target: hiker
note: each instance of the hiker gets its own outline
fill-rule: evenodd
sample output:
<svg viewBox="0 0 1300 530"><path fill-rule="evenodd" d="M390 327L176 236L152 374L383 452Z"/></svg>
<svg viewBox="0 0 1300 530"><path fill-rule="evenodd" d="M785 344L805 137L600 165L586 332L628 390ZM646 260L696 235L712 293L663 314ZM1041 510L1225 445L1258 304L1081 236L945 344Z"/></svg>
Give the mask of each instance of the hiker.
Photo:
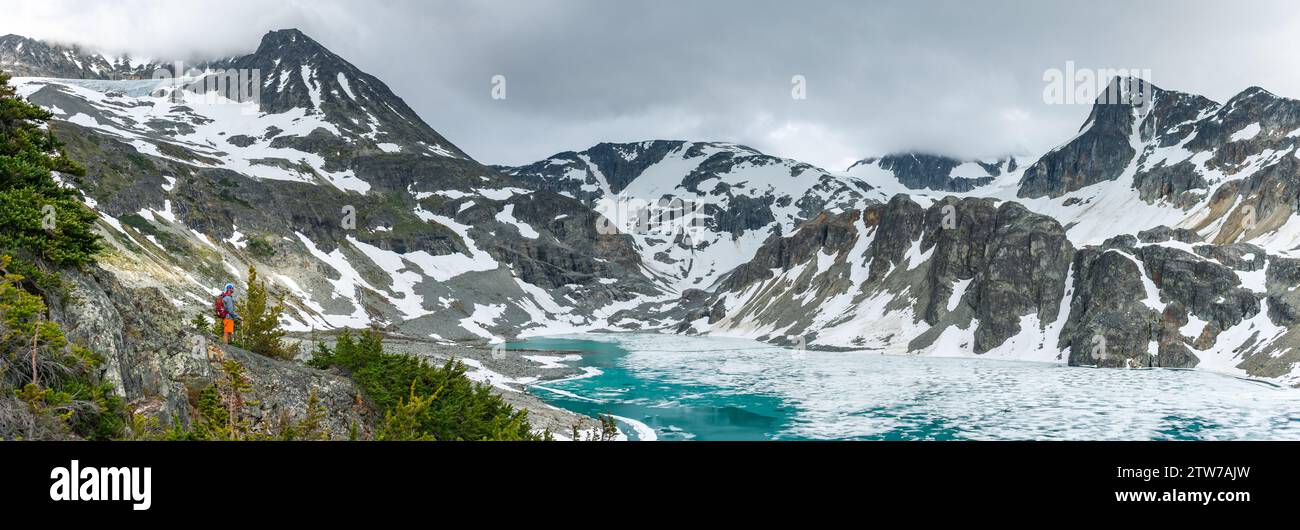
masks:
<svg viewBox="0 0 1300 530"><path fill-rule="evenodd" d="M222 321L223 337L223 342L228 345L234 332L234 326L235 320L243 321L235 311L234 288L233 284L228 283L225 287L225 291L215 300L215 309L218 319Z"/></svg>

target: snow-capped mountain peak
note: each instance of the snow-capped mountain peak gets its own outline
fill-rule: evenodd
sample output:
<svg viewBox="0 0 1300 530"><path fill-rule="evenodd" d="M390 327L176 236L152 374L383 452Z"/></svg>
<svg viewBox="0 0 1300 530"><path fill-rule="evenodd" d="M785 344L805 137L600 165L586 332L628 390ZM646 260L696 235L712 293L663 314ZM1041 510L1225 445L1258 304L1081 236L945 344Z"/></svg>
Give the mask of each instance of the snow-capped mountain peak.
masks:
<svg viewBox="0 0 1300 530"><path fill-rule="evenodd" d="M159 65L156 61L134 59L128 56L115 57L102 53L90 52L77 45L54 44L18 35L11 34L0 37L0 70L19 77L41 77L95 79L148 79Z"/></svg>
<svg viewBox="0 0 1300 530"><path fill-rule="evenodd" d="M87 161L88 175L74 183L100 215L115 258L108 266L134 284L162 285L178 307L207 307L210 286L222 285L254 264L288 300L287 324L296 329L377 326L437 340L501 340L505 335L602 329L649 329L742 335L780 343L795 337L811 346L901 353L979 355L1110 366L1196 366L1293 382L1300 297L1292 288L1299 279L1300 113L1295 102L1252 87L1222 105L1202 97L1130 82L1115 91L1142 101L1098 100L1080 131L1041 157L964 160L917 151L864 160L845 172L834 172L732 143L659 140L600 144L518 167L483 167L447 142L379 81L296 30L269 33L253 54L204 64L200 80L227 70L259 71L257 101L213 100L189 78L182 89L149 80L123 80L80 64L86 78L27 77L15 81L21 95L51 110L74 158ZM51 72L78 61L57 53L21 56ZM1119 353L1099 363L1090 353L1099 335ZM31 50L32 42L7 39L11 57Z"/></svg>
<svg viewBox="0 0 1300 530"><path fill-rule="evenodd" d="M990 184L1005 174L1016 172L1020 165L1015 156L1010 156L987 160L962 160L946 156L919 152L892 154L877 158L868 158L857 162L848 168L848 173L862 178L873 185L891 188L890 184L901 184L906 191L919 190L965 193Z"/></svg>
<svg viewBox="0 0 1300 530"><path fill-rule="evenodd" d="M563 152L527 166L500 168L531 186L572 196L591 206L636 240L650 271L671 291L708 287L729 270L747 261L767 238L787 234L825 210L838 211L866 202L878 202L888 198L857 178L834 174L802 162L776 157L734 143L655 140L635 143L602 143L580 152ZM642 221L667 215L676 219L682 207L688 208L689 234L675 232L676 226Z"/></svg>
<svg viewBox="0 0 1300 530"><path fill-rule="evenodd" d="M578 201L551 192L526 190L520 182L473 161L440 136L385 85L298 31L270 32L254 54L207 63L176 79L118 80L92 73L86 78L27 77L14 79L19 95L52 111L52 123L75 159L87 161L87 175L72 182L101 217L106 242L121 259L112 267L130 283L164 288L178 307L208 304L208 287L239 279L254 264L289 304L285 325L298 330L379 325L441 340L486 339L501 329L520 330L545 324L601 326L594 309L656 290L640 273L639 258L624 235L596 233L598 215ZM259 97L243 100L228 85L209 90L212 78L241 79L244 71L261 72ZM618 290L598 281L621 278Z"/></svg>
<svg viewBox="0 0 1300 530"><path fill-rule="evenodd" d="M386 152L409 151L456 158L468 158L463 152L431 128L399 97L380 80L364 72L295 28L266 33L255 53L211 66L239 71L258 72L260 79L260 108L263 112L275 114L301 109L310 114L318 114L350 136L370 142Z"/></svg>

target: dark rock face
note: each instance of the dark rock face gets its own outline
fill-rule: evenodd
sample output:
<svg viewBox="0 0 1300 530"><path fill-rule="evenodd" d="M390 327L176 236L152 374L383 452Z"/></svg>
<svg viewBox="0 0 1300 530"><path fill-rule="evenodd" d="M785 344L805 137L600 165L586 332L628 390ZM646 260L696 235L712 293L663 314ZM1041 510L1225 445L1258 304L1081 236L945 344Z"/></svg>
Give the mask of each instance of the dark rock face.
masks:
<svg viewBox="0 0 1300 530"><path fill-rule="evenodd" d="M1203 239L1194 231L1186 229L1173 229L1166 226L1162 226L1137 233L1137 240L1144 244L1163 243L1171 240L1189 244L1202 243Z"/></svg>
<svg viewBox="0 0 1300 530"><path fill-rule="evenodd" d="M517 229L496 221L497 208L473 206L461 212L443 211L459 222L475 227L471 233L497 261L509 264L519 278L531 284L550 289L556 289L573 284L597 287L601 279L619 279L621 291L609 293L616 299L627 299L634 293L650 294L657 291L637 272L642 260L629 236L622 234L599 234L600 215L581 206L576 200L548 191L540 191L533 194L514 196L501 205L512 205L515 218L538 230L540 235L534 238L521 236Z"/></svg>
<svg viewBox="0 0 1300 530"><path fill-rule="evenodd" d="M1187 311L1181 304L1175 301L1168 304L1158 324L1157 349L1157 354L1160 366L1188 368L1196 366L1201 362L1189 346L1188 340L1181 335L1181 328L1187 324L1189 320Z"/></svg>
<svg viewBox="0 0 1300 530"><path fill-rule="evenodd" d="M1101 246L1104 248L1119 249L1131 252L1138 246L1139 239L1133 235L1129 234L1122 234L1107 239Z"/></svg>
<svg viewBox="0 0 1300 530"><path fill-rule="evenodd" d="M1293 326L1300 325L1300 289L1296 289L1300 284L1300 259L1274 257L1270 257L1266 273L1267 300L1268 316L1273 323L1284 326Z"/></svg>
<svg viewBox="0 0 1300 530"><path fill-rule="evenodd" d="M1074 140L1044 156L1024 171L1017 196L1024 198L1057 197L1096 183L1116 179L1137 153L1128 142L1134 127L1133 107L1127 104L1105 103L1099 101L1093 107L1091 114L1078 135Z"/></svg>
<svg viewBox="0 0 1300 530"><path fill-rule="evenodd" d="M811 295L819 301L860 287L866 297L881 290L913 293L915 315L933 327L963 321L955 313L979 320L973 347L977 353L985 353L1020 332L1021 316L1034 314L1043 324L1057 321L1065 292L1066 280L1074 250L1059 223L1012 203L998 205L990 199L944 199L925 209L901 194L886 204L832 216L823 214L789 237L770 239L758 252L755 259L730 273L712 298L697 304L691 320L717 313L716 304L725 293L738 293L773 278L773 271L787 271L834 256L834 262L820 275L806 273L788 286L765 284L764 300L745 316L782 328L793 323L792 332L814 334L817 330L800 331L801 320L809 315L795 302ZM948 309L956 281L971 282L955 311ZM850 279L849 267L868 267L864 284L856 287ZM861 256L848 253L864 237L871 238ZM900 296L894 301L906 308L909 297Z"/></svg>
<svg viewBox="0 0 1300 530"><path fill-rule="evenodd" d="M1138 249L1137 254L1142 261L1148 275L1159 289L1162 297L1178 302L1196 316L1214 323L1221 329L1227 329L1258 313L1259 301L1251 291L1240 287L1240 281L1232 269L1198 257L1178 249L1152 245Z"/></svg>
<svg viewBox="0 0 1300 530"><path fill-rule="evenodd" d="M1069 349L1069 364L1073 366L1136 367L1154 366L1156 361L1148 350L1159 315L1141 302L1146 296L1140 275L1141 271L1133 260L1116 251L1088 248L1077 253L1074 261L1075 279L1070 314L1061 336L1060 347Z"/></svg>
<svg viewBox="0 0 1300 530"><path fill-rule="evenodd" d="M1236 143L1236 148L1220 151L1213 161L1217 167L1226 168L1248 155L1261 152L1264 148L1274 146L1285 134L1300 126L1300 101L1282 98L1258 87L1251 87L1231 99L1219 109L1212 118L1198 124L1198 134L1187 144L1189 150L1206 150ZM1251 124L1260 124L1261 134L1254 137L1233 141L1232 136Z"/></svg>
<svg viewBox="0 0 1300 530"><path fill-rule="evenodd" d="M1251 245L1202 245L1195 247L1196 254L1157 244L1130 246L1109 244L1085 249L1075 258L1075 287L1070 316L1060 338L1060 346L1071 348L1070 364L1118 367L1195 367L1200 361L1195 352L1213 347L1222 331L1242 324L1259 313L1261 295L1243 287L1236 271L1250 272L1262 269L1263 250ZM1207 323L1197 336L1184 336L1182 329L1193 316ZM1285 319L1288 309L1280 298L1276 306L1270 305L1270 316L1276 311L1277 320ZM1277 284L1284 282L1285 266L1270 263L1268 274L1278 276ZM1149 300L1144 281L1153 283L1159 300ZM1146 234L1146 240L1163 240L1172 233L1161 230L1162 236ZM1163 305L1163 312L1155 310L1147 303Z"/></svg>
<svg viewBox="0 0 1300 530"><path fill-rule="evenodd" d="M1249 272L1264 270L1268 260L1268 254L1263 248L1250 244L1239 243L1226 245L1200 245L1193 248L1194 252L1201 257L1217 261L1234 270Z"/></svg>
<svg viewBox="0 0 1300 530"><path fill-rule="evenodd" d="M1037 314L1039 322L1050 323L1057 319L1074 248L1066 237L1064 229L1053 219L1032 213L1019 204L1007 202L998 209L993 232L985 251L987 263L972 285L975 311L980 324L975 333L974 352L983 354L1020 332L1020 315Z"/></svg>
<svg viewBox="0 0 1300 530"><path fill-rule="evenodd" d="M1196 119L1219 107L1204 97L1165 90L1145 82L1129 78L1118 78L1111 81L1109 90L1122 95L1135 94L1150 98L1149 105L1136 105L1125 97L1112 99L1107 92L1099 96L1088 119L1075 138L1045 155L1027 169L1022 177L1018 196L1024 198L1057 197L1100 182L1116 180L1135 158L1144 154L1135 150L1131 141L1136 136L1142 142L1152 141L1161 148L1176 145L1197 131ZM1208 183L1188 165L1176 164L1170 167L1158 166L1135 176L1135 187L1139 189L1144 200L1178 197L1187 190L1204 188Z"/></svg>
<svg viewBox="0 0 1300 530"><path fill-rule="evenodd" d="M1209 184L1190 161L1183 161L1171 166L1161 166L1153 170L1137 173L1134 178L1134 187L1139 190L1139 195L1144 201L1151 202L1162 199L1172 199L1177 200L1183 197L1191 197L1186 195L1188 191L1207 188Z"/></svg>
<svg viewBox="0 0 1300 530"><path fill-rule="evenodd" d="M1199 131L1198 119L1209 113L1219 109L1219 105L1203 96L1162 89L1148 83L1146 86L1152 91L1154 105L1144 120L1141 135L1143 140L1156 140L1158 147L1168 147L1177 145L1190 138Z"/></svg>
<svg viewBox="0 0 1300 530"><path fill-rule="evenodd" d="M953 170L968 162L948 157L922 153L903 153L888 155L878 159L870 158L858 162L848 169L863 165L877 165L882 169L892 172L897 180L909 189L955 192L968 192L992 182L1003 173L1004 164L1007 171L1015 171L1017 163L1014 157L994 163L974 162L983 168L987 176L977 177L952 177Z"/></svg>
<svg viewBox="0 0 1300 530"><path fill-rule="evenodd" d="M797 233L788 238L774 238L760 248L752 260L732 271L720 285L719 292L739 291L750 285L773 277L772 270L784 270L812 259L824 249L835 249L839 250L851 248L859 236L855 224L863 213L856 211L850 211L837 215L823 214L803 225ZM685 302L704 301L697 292L692 291L693 296L684 298Z"/></svg>
<svg viewBox="0 0 1300 530"><path fill-rule="evenodd" d="M868 226L876 226L876 231L869 252L871 256L869 271L869 281L880 280L898 264L902 262L908 251L923 234L925 227L925 210L905 195L896 195L885 205L867 209L864 213L864 223Z"/></svg>
<svg viewBox="0 0 1300 530"><path fill-rule="evenodd" d="M986 353L1022 331L1020 324L1021 316L1034 314L1043 325L1057 320L1074 249L1061 226L1051 218L1033 213L1016 203L1005 203L999 206L990 199L961 199L948 198L931 206L926 212L926 231L922 245L923 250L933 242L934 251L928 264L927 281L930 291L928 302L921 312L926 322L933 326L942 324L943 318L949 314L948 304L957 281L970 280L970 286L959 304L969 307L979 324L974 333L973 352Z"/></svg>
<svg viewBox="0 0 1300 530"><path fill-rule="evenodd" d="M634 179L642 174L646 169L662 160L667 154L680 148L686 142L676 141L654 141L634 146L623 144L601 143L586 152L588 157L605 178L610 187L610 191L616 194L622 192Z"/></svg>
<svg viewBox="0 0 1300 530"><path fill-rule="evenodd" d="M934 247L934 251L929 266L927 279L931 287L931 295L923 315L926 322L931 325L937 325L948 312L946 303L953 294L954 281L970 280L981 274L986 268L990 254L987 250L997 228L998 211L993 201L977 199L960 200L949 197L932 206L926 213L926 226L942 228L926 231L923 247Z"/></svg>
<svg viewBox="0 0 1300 530"><path fill-rule="evenodd" d="M729 233L735 238L748 231L760 229L776 221L771 209L771 198L756 198L743 195L734 197L730 202L729 208L725 210L717 208L712 205L706 205L705 212L710 218L706 221L706 225L719 232Z"/></svg>

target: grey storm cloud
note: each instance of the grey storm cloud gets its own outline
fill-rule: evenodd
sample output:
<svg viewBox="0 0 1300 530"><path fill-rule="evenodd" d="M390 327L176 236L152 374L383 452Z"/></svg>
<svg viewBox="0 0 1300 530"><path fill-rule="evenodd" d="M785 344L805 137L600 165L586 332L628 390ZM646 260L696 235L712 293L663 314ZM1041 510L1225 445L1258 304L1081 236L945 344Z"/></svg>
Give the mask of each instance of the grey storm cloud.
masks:
<svg viewBox="0 0 1300 530"><path fill-rule="evenodd" d="M1084 105L1051 105L1044 103L1044 72L1072 61L1080 68L1149 70L1154 84L1223 101L1252 85L1286 96L1300 96L1295 50L1300 48L1300 13L1291 1L1148 1L1144 2L988 1L543 0L493 1L167 1L21 0L7 3L0 30L143 57L172 58L225 56L252 51L265 31L296 26L359 67L383 79L441 133L476 158L487 163L520 164L605 141L664 139L731 141L838 170L854 160L908 149L970 158L1042 152L1069 138L1090 110ZM791 98L793 76L806 79L806 100ZM505 76L506 99L492 99L492 78Z"/></svg>

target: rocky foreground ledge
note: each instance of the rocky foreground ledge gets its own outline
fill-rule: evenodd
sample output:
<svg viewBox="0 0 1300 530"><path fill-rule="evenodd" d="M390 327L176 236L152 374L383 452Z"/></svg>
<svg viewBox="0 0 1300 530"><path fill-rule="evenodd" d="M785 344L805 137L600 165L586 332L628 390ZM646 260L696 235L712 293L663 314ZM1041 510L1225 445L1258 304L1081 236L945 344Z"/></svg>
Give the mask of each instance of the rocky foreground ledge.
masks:
<svg viewBox="0 0 1300 530"><path fill-rule="evenodd" d="M124 396L132 412L157 419L163 426L178 422L188 429L191 425L191 406L200 391L221 377L221 360L234 360L242 364L251 386L249 413L256 419L272 420L285 416L296 421L305 415L313 389L327 412L324 422L332 440L347 440L354 429L364 438L380 418L364 395L349 378L333 370L320 370L304 365L317 339L332 343L332 336L292 338L302 346L299 358L293 361L278 360L214 341L212 337L197 333L159 288L133 288L124 286L114 274L96 266L83 271L67 270L60 272L68 289L49 293L50 318L65 327L68 338L104 356L104 376ZM496 360L486 345L450 345L395 337L385 340L388 351L420 356L438 364L454 357L467 363L470 377L489 385L515 408L527 408L534 427L562 435L577 427L585 431L599 426L595 420L550 406L525 391L526 382L572 376L567 369L544 369L541 364L514 356Z"/></svg>

